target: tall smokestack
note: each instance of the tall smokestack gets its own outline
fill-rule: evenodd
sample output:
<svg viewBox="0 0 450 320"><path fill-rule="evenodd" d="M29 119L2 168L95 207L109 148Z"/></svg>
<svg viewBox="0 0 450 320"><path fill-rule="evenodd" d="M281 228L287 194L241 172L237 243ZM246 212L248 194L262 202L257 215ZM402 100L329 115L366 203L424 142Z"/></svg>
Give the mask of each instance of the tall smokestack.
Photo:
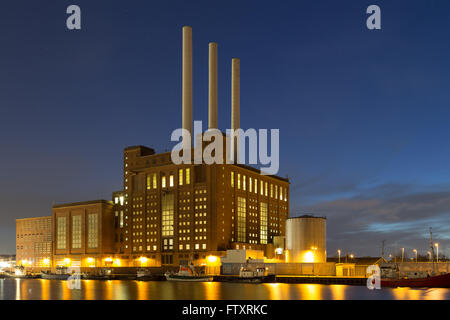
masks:
<svg viewBox="0 0 450 320"><path fill-rule="evenodd" d="M240 59L234 58L232 60L232 72L231 95L231 129L234 130L240 129ZM234 157L234 161L238 161L240 153L239 135L236 135L231 142L235 145L232 155Z"/></svg>
<svg viewBox="0 0 450 320"><path fill-rule="evenodd" d="M182 61L182 124L182 128L188 130L192 134L192 106L193 100L192 77L192 28L188 26L183 26Z"/></svg>
<svg viewBox="0 0 450 320"><path fill-rule="evenodd" d="M232 106L231 115L231 129L240 129L240 59L234 58L232 60L232 73L231 96L231 102Z"/></svg>
<svg viewBox="0 0 450 320"><path fill-rule="evenodd" d="M217 43L210 43L209 46L209 129L217 129L218 127L218 65L218 48Z"/></svg>

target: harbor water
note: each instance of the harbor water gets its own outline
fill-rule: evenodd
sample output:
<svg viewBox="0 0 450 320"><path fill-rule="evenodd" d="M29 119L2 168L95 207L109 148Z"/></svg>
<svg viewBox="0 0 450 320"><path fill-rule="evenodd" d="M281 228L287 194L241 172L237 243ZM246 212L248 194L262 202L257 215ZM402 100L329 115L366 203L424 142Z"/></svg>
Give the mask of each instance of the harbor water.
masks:
<svg viewBox="0 0 450 320"><path fill-rule="evenodd" d="M307 284L267 283L257 284L217 282L188 282L154 281L148 282L128 280L81 280L79 289L71 289L67 282L62 280L26 279L0 279L0 300L450 300L450 289L438 288L383 288L379 290L370 290L363 286L337 285Z"/></svg>

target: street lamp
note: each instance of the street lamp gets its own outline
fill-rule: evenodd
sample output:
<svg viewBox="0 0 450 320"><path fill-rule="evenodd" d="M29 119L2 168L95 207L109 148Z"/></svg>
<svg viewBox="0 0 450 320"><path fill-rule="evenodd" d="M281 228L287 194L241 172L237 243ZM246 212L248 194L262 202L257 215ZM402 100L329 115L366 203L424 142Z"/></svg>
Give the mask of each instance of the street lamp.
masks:
<svg viewBox="0 0 450 320"><path fill-rule="evenodd" d="M350 254L350 258L353 259L354 258L354 254Z"/></svg>
<svg viewBox="0 0 450 320"><path fill-rule="evenodd" d="M435 243L435 245L437 249L437 262L439 262L439 244L437 243Z"/></svg>
<svg viewBox="0 0 450 320"><path fill-rule="evenodd" d="M404 261L404 248L400 248L402 249L402 264Z"/></svg>
<svg viewBox="0 0 450 320"><path fill-rule="evenodd" d="M340 263L340 259L341 251L339 248L337 251L338 252L339 260L338 259L339 262L337 263Z"/></svg>
<svg viewBox="0 0 450 320"><path fill-rule="evenodd" d="M416 264L417 262L418 254L416 249L414 249L413 252L415 252L416 258Z"/></svg>

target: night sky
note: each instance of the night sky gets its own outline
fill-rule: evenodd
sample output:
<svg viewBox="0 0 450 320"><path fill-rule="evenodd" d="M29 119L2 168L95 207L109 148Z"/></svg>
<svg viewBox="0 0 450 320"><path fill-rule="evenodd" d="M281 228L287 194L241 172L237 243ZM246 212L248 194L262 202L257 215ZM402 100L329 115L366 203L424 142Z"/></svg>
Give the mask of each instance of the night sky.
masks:
<svg viewBox="0 0 450 320"><path fill-rule="evenodd" d="M229 1L97 1L1 0L0 8L0 253L15 253L15 218L51 215L52 204L97 199L111 199L111 192L121 189L123 147L140 144L152 147L161 152L171 149L170 133L181 125L181 29L183 25L192 25L194 56L194 119L207 123L208 41L219 43L219 125L222 130L230 127L230 90L231 58L241 58L241 128L280 128L280 176L291 178L290 215L309 213L327 217L328 255L333 256L338 248L358 255L379 255L381 241L386 239L386 253L404 247L410 257L414 247L424 256L429 245L428 227L432 227L441 252L450 255L450 78L450 2L445 0L397 1ZM80 5L82 12L82 30L72 32L66 28L66 7L71 4ZM382 30L371 31L366 28L366 8L372 4L380 5L382 14Z"/></svg>

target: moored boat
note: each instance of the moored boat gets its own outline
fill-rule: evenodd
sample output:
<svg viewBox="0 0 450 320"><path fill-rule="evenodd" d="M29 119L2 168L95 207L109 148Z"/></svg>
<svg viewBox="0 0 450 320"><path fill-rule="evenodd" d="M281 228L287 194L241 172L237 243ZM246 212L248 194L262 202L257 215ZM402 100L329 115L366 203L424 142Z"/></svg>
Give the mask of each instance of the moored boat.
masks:
<svg viewBox="0 0 450 320"><path fill-rule="evenodd" d="M66 280L71 276L68 274L57 274L51 273L41 272L41 277L42 279L51 280Z"/></svg>
<svg viewBox="0 0 450 320"><path fill-rule="evenodd" d="M211 276L195 274L191 267L181 266L178 272L176 273L172 273L166 272L165 276L168 281L176 281L207 282L212 281L213 278Z"/></svg>
<svg viewBox="0 0 450 320"><path fill-rule="evenodd" d="M450 272L445 274L429 276L425 278L411 278L395 279L381 278L381 287L421 287L444 288L450 288Z"/></svg>

